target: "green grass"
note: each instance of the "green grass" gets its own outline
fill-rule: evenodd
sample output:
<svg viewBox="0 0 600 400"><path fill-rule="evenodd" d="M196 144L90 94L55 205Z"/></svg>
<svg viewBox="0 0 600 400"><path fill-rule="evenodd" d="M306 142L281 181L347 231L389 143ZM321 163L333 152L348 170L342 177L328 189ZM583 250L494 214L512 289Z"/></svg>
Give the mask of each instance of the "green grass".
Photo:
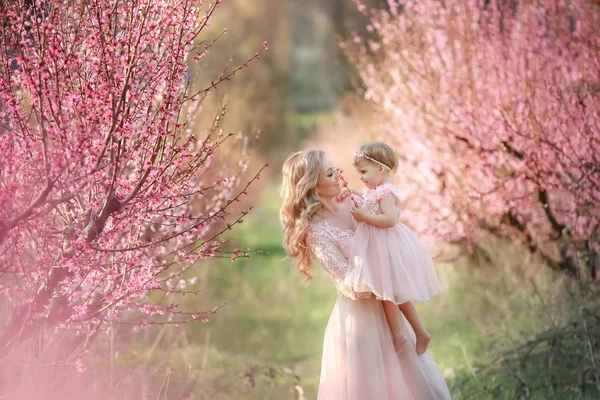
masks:
<svg viewBox="0 0 600 400"><path fill-rule="evenodd" d="M278 217L280 202L276 187L264 192L261 203L241 225L236 226L231 236L232 246L253 249L250 258L240 258L233 262L225 259L203 266L206 274L200 286L204 288L203 298L215 304L227 303L207 324L186 326L186 333L190 343L202 343L209 331L212 345L216 350L242 356L255 363L289 368L300 376L307 398L316 397L323 334L332 308L337 297L335 289L324 273L317 273L315 279L308 285L302 283L302 277L293 270L290 260L285 259Z"/></svg>

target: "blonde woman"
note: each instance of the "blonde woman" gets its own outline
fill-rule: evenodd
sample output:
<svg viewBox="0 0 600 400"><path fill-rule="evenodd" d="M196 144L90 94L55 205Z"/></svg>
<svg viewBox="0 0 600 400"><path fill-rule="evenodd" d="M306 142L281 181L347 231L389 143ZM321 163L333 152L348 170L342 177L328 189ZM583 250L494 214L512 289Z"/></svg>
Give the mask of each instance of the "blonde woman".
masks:
<svg viewBox="0 0 600 400"><path fill-rule="evenodd" d="M381 302L369 293L357 293L343 283L348 266L348 248L354 236L354 221L351 214L352 202L349 197L339 203L336 199L340 193L339 174L324 153L318 150L308 150L292 154L284 163L282 190L283 204L280 215L284 236L284 247L299 271L310 279L311 258L317 259L336 285L339 296L327 326L324 339L321 374L318 396L318 400L427 400L450 399L450 395L440 370L431 356L426 352L419 356L415 351L404 351L397 353L394 349L393 331L407 331L408 326L398 309L395 315L386 316ZM406 346L415 346L414 335L407 335L409 342Z"/></svg>

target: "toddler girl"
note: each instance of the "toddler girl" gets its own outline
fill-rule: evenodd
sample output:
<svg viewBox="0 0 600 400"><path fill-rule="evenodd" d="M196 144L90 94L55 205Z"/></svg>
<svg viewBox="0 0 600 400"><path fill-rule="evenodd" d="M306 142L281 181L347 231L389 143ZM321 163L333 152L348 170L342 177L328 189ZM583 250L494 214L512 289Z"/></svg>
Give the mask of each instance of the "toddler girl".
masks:
<svg viewBox="0 0 600 400"><path fill-rule="evenodd" d="M354 157L354 163L366 188L361 194L363 202L360 208L354 207L352 213L357 222L355 234L350 256L345 282L357 292L372 292L383 302L384 309L392 330L395 348L399 353L408 339L402 332L395 307L399 308L413 328L416 336L416 351L419 355L425 352L431 338L422 325L412 301L423 302L441 292L442 288L435 271L431 256L427 247L411 230L398 220L401 209L399 191L390 181L390 176L398 167L398 157L391 147L381 142L370 142L362 145Z"/></svg>

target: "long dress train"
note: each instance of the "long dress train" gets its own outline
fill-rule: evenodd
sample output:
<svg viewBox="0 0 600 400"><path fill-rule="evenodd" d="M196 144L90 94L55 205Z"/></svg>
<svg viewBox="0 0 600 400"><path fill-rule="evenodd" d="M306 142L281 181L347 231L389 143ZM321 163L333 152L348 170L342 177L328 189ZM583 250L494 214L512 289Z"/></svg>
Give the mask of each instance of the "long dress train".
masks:
<svg viewBox="0 0 600 400"><path fill-rule="evenodd" d="M427 352L420 356L416 354L414 336L404 317L400 314L409 340L399 357L394 351L391 333L385 317L381 301L366 293L357 293L344 284L345 273L348 267L347 254L354 232L350 229L341 229L324 221L312 223L307 242L309 249L333 280L339 294L325 332L318 400L440 400L450 399L450 394L439 367Z"/></svg>

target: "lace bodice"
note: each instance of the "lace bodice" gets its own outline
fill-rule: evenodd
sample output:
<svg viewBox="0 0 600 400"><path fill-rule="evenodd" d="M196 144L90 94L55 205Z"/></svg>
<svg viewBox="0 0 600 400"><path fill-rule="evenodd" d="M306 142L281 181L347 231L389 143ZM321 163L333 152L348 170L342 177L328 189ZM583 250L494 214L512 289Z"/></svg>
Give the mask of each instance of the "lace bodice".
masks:
<svg viewBox="0 0 600 400"><path fill-rule="evenodd" d="M365 189L363 192L363 200L362 209L372 214L381 214L382 212L380 207L379 200L391 195L394 196L398 213L400 213L401 206L400 201L400 194L397 188L393 184L389 183L385 183L373 189Z"/></svg>
<svg viewBox="0 0 600 400"><path fill-rule="evenodd" d="M341 229L324 221L313 222L307 237L307 244L312 254L319 262L334 282L339 294L353 299L370 297L370 293L356 293L343 283L348 266L348 260L349 248L355 232L351 229Z"/></svg>

